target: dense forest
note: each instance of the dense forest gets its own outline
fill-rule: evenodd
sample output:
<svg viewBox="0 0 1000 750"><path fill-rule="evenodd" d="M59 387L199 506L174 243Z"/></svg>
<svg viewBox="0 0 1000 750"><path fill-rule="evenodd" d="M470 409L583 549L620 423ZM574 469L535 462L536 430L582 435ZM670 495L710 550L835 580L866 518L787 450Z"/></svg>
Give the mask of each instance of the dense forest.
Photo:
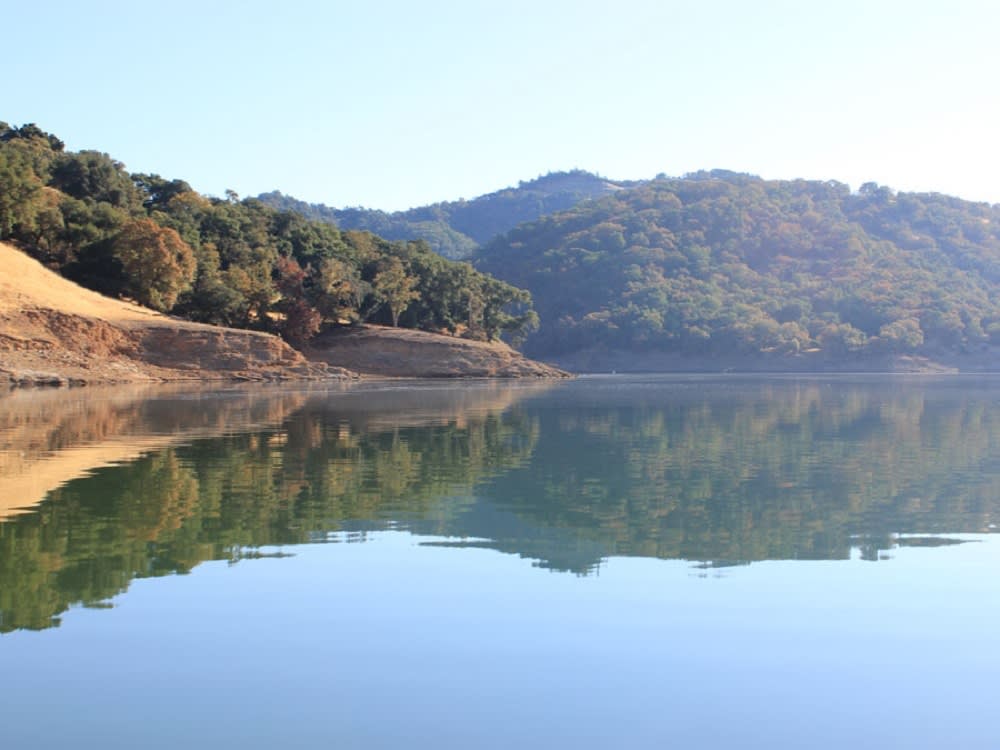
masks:
<svg viewBox="0 0 1000 750"><path fill-rule="evenodd" d="M521 226L484 247L476 266L533 293L543 325L526 343L526 352L537 357L584 351L669 352L698 356L804 357L847 360L878 355L947 352L971 353L1000 343L1000 208L936 194L907 194L869 183L853 194L844 183L808 181L768 181L752 176L714 170L677 179L657 179Z"/></svg>
<svg viewBox="0 0 1000 750"><path fill-rule="evenodd" d="M515 338L537 323L529 294L461 263L445 260L422 241L390 241L366 231L346 231L230 193L223 199L200 195L182 180L128 172L121 163L98 151L67 152L62 141L32 124L16 128L0 121L0 240L12 241L50 267L80 284L112 296L127 297L157 310L200 322L277 332L293 344L302 345L323 327L373 322L494 340L504 333Z"/></svg>
<svg viewBox="0 0 1000 750"><path fill-rule="evenodd" d="M423 239L438 253L454 259L467 257L496 236L512 229L522 223L535 220L545 215L571 208L585 200L609 194L635 183L612 181L581 170L575 171L551 173L527 182L472 199L444 202L392 213L368 208L336 208L301 201L276 191L258 196L261 201L278 209L295 211L309 218L331 223L342 229L366 230L392 240Z"/></svg>

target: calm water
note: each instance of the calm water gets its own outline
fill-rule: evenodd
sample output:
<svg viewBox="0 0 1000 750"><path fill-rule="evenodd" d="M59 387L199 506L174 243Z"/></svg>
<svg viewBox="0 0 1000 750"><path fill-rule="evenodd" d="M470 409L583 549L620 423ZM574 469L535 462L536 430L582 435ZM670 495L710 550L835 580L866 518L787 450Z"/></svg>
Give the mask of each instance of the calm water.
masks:
<svg viewBox="0 0 1000 750"><path fill-rule="evenodd" d="M323 389L134 390L13 393L0 401L0 748L563 747L796 748L857 747L1000 748L1000 539L1000 379L871 377L854 379L607 377L546 384L446 383Z"/></svg>

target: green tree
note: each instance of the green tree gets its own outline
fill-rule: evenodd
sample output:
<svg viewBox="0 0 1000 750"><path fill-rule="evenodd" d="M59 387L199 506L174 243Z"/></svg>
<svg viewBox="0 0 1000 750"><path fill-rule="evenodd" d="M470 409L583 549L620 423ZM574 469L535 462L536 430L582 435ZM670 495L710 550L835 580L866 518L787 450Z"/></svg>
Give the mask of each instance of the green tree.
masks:
<svg viewBox="0 0 1000 750"><path fill-rule="evenodd" d="M142 206L139 190L123 165L106 154L94 151L83 151L76 153L69 153L61 155L54 164L52 172L52 185L76 199L110 203L114 207L137 211Z"/></svg>
<svg viewBox="0 0 1000 750"><path fill-rule="evenodd" d="M0 237L16 240L36 257L78 283L110 296L130 295L148 305L206 323L283 331L287 338L303 339L317 325L318 315L335 324L377 318L379 322L454 333L467 321L468 289L481 287L486 277L467 264L452 263L435 254L424 241L388 241L367 231L340 232L336 227L227 192L225 199L201 197L185 181L152 174L130 174L121 163L98 151L65 152L62 142L33 125L14 127L0 121ZM477 309L486 318L490 294Z"/></svg>
<svg viewBox="0 0 1000 750"><path fill-rule="evenodd" d="M370 285L362 281L358 268L348 262L333 258L325 258L320 264L314 287L317 307L325 319L335 323L345 320L349 322L357 322L362 299L370 292Z"/></svg>
<svg viewBox="0 0 1000 750"><path fill-rule="evenodd" d="M30 161L22 150L7 147L0 150L0 238L7 238L22 232L30 231L34 228L37 209L37 200L43 184L32 168Z"/></svg>
<svg viewBox="0 0 1000 750"><path fill-rule="evenodd" d="M197 269L195 280L191 287L180 296L172 312L192 320L215 325L236 326L246 318L248 303L245 297L237 290L226 284L221 271L219 254L213 243L205 243L196 251Z"/></svg>
<svg viewBox="0 0 1000 750"><path fill-rule="evenodd" d="M879 332L879 337L882 342L891 352L909 352L918 349L924 342L924 336L918 321L912 318L895 321L882 327Z"/></svg>
<svg viewBox="0 0 1000 750"><path fill-rule="evenodd" d="M416 290L416 279L407 275L406 269L403 264L398 258L390 257L379 264L379 269L373 280L373 291L377 299L388 306L394 327L398 326L399 317L413 301L419 298L419 294Z"/></svg>

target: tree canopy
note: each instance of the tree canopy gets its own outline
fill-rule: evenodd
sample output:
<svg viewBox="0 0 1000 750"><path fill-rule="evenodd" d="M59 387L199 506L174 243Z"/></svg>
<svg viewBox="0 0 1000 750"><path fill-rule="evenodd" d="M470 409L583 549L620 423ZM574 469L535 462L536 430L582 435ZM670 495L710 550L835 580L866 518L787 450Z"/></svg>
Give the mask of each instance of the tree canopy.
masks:
<svg viewBox="0 0 1000 750"><path fill-rule="evenodd" d="M734 353L787 355L809 350L837 356L934 351L972 351L1000 338L1000 207L934 194L906 194L868 183L855 194L840 182L771 181L717 170L676 179L661 178L516 228L483 248L476 266L532 293L543 322L539 332L528 339L525 350L535 356L604 349L705 354Z"/></svg>

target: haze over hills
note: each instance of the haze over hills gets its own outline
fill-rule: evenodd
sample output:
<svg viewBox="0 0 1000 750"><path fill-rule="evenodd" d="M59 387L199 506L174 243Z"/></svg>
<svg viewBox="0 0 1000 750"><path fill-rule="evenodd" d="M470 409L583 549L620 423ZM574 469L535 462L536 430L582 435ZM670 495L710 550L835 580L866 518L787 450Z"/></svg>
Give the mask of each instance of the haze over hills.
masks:
<svg viewBox="0 0 1000 750"><path fill-rule="evenodd" d="M338 209L324 205L304 202L276 191L259 195L258 200L280 210L294 211L308 218L333 224L344 230L366 230L390 240L423 239L437 252L449 258L466 258L480 246L521 223L537 219L542 216L571 208L585 200L604 196L640 183L609 180L581 169L565 172L555 172L469 200L447 201L403 211L389 213L384 211L359 207Z"/></svg>

